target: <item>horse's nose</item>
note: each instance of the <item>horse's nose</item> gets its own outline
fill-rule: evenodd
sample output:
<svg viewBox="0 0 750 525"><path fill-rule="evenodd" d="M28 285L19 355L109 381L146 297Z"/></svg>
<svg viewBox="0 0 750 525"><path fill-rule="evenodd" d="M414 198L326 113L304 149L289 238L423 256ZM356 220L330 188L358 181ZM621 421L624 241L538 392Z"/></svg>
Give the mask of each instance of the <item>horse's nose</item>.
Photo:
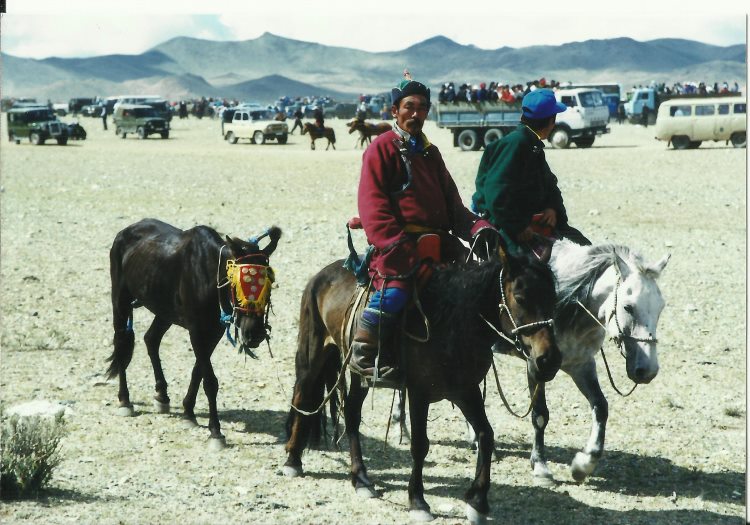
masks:
<svg viewBox="0 0 750 525"><path fill-rule="evenodd" d="M544 377L546 381L552 380L556 374L560 367L562 359L562 355L557 347L553 347L549 349L542 355L536 358L535 362L537 369Z"/></svg>
<svg viewBox="0 0 750 525"><path fill-rule="evenodd" d="M658 369L655 371L645 367L637 367L634 372L635 376L635 382L637 383L646 384L651 382L656 375L656 372L658 372Z"/></svg>

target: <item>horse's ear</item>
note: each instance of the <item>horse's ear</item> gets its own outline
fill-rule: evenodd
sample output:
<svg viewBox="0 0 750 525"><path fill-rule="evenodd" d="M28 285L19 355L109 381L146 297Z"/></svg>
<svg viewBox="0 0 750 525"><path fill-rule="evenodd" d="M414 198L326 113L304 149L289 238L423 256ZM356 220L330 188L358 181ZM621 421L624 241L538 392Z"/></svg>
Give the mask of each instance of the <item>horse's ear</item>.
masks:
<svg viewBox="0 0 750 525"><path fill-rule="evenodd" d="M664 269L671 257L671 254L666 254L662 259L646 268L646 274L650 276L655 279L658 278Z"/></svg>
<svg viewBox="0 0 750 525"><path fill-rule="evenodd" d="M614 265L620 276L625 277L629 274L630 270L627 262L618 254L614 252Z"/></svg>
<svg viewBox="0 0 750 525"><path fill-rule="evenodd" d="M277 247L280 238L282 234L282 230L276 226L271 226L267 231L270 241L268 245L260 251L268 257L274 252Z"/></svg>

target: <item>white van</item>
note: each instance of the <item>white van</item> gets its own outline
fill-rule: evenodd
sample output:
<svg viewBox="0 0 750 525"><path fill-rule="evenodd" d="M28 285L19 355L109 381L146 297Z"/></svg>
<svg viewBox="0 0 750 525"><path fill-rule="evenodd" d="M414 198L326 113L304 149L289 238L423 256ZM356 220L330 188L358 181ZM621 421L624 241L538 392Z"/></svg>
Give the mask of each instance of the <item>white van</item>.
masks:
<svg viewBox="0 0 750 525"><path fill-rule="evenodd" d="M693 149L699 147L703 141L711 140L731 142L734 147L746 147L746 98L739 96L728 96L726 97L704 97L672 99L662 103L659 108L655 127L656 139L665 141L675 149Z"/></svg>

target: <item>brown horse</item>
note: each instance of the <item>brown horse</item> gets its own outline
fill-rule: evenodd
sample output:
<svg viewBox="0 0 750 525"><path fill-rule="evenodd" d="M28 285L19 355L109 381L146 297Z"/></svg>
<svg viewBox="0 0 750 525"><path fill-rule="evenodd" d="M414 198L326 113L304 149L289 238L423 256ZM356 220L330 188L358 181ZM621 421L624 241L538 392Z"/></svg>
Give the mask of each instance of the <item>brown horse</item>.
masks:
<svg viewBox="0 0 750 525"><path fill-rule="evenodd" d="M155 316L144 338L155 376L155 407L161 412L168 412L170 401L159 355L160 341L173 323L188 330L195 360L189 387L183 402L184 417L195 425L194 405L201 380L209 405L210 446L217 449L223 446L224 438L221 433L216 401L218 382L209 359L225 330L229 339L229 326L235 324L235 338L239 332L240 350L254 357L252 349L268 338L267 314L270 307L270 285L273 279L268 259L277 246L282 231L274 226L260 236L247 242L236 238L223 237L207 226L200 226L184 231L156 219L145 219L129 226L117 234L110 251L114 337L114 350L109 359L108 377L119 377L119 415L133 416L126 376L126 370L132 358L134 348L133 307L144 306ZM267 234L271 240L263 250L259 248L258 241Z"/></svg>
<svg viewBox="0 0 750 525"><path fill-rule="evenodd" d="M475 478L465 495L469 519L480 520L490 511L487 498L490 482L490 465L494 442L493 431L486 417L480 385L492 363L492 346L500 331L517 342L518 348L526 355L530 375L541 381L550 381L559 369L561 357L555 342L551 321L555 299L554 277L546 264L505 258L481 263L448 266L435 270L427 284L419 293L425 319L415 316L413 310L406 315L405 330L412 334L427 321L429 337L418 340L397 333L402 371L410 405L412 469L408 490L411 519L432 519L430 509L424 498L422 471L428 450L427 421L429 404L446 399L459 407L479 437L479 451ZM350 444L351 480L358 494L370 497L377 496L363 462L359 431L362 405L369 389L359 376L352 374L350 389L346 394L345 372L350 355L343 355L351 342L344 329L355 301L356 279L338 260L324 268L307 283L301 302L295 384L287 428L289 438L286 448L288 455L283 471L286 476L302 475L302 453L318 423L330 377L338 375L344 398L345 425Z"/></svg>
<svg viewBox="0 0 750 525"><path fill-rule="evenodd" d="M348 123L349 129L349 134L351 134L355 131L360 131L359 146L363 147L366 141L368 144L372 142L372 135L377 136L392 129L392 125L386 122L374 124L372 123L356 119L355 119Z"/></svg>
<svg viewBox="0 0 750 525"><path fill-rule="evenodd" d="M310 133L311 143L311 149L315 151L315 140L322 138L326 138L328 142L325 150L332 146L335 151L335 145L336 139L334 130L332 128L324 127L322 131L310 122L304 124L302 131L302 135Z"/></svg>

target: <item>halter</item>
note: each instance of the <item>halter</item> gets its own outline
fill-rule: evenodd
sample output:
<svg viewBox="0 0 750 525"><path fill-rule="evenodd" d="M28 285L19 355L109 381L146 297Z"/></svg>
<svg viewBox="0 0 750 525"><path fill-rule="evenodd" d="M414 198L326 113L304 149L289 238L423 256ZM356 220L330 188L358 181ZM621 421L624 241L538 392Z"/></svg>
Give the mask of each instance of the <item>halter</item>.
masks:
<svg viewBox="0 0 750 525"><path fill-rule="evenodd" d="M262 253L246 255L236 259L226 259L226 280L221 281L221 262L224 246L220 249L217 273L217 290L230 285L229 301L232 308L230 312L226 312L222 305L221 294L219 298L220 316L220 322L226 326L226 336L232 346L236 346L236 341L230 336L230 325L235 324L235 339L237 335L237 319L238 313L246 315L256 315L262 318L266 330L270 329L267 320L267 314L271 307L270 296L271 285L275 280L274 270L268 265L268 256ZM246 349L251 356L255 357L254 353Z"/></svg>
<svg viewBox="0 0 750 525"><path fill-rule="evenodd" d="M632 336L623 332L617 314L617 304L619 287L622 280L622 275L615 265L615 270L617 274L617 278L614 291L614 305L612 311L608 317L608 320L614 318L618 333L610 338L617 346L621 356L626 359L626 354L624 348L624 339L629 339L633 341L657 344L658 339L650 335L644 338ZM602 345L600 349L611 385L618 394L624 397L630 396L639 383L634 383L633 387L627 394L623 394L615 385ZM580 300L577 300L578 305L598 324L607 332L607 327L583 305Z"/></svg>
<svg viewBox="0 0 750 525"><path fill-rule="evenodd" d="M553 319L549 319L525 324L519 326L516 322L507 303L504 291L503 280L503 274L504 268L501 268L499 277L501 296L501 301L498 306L500 311L499 316L505 311L514 327L511 331L511 335L515 337L512 339L499 330L483 316L480 313L480 317L499 335L508 342L514 345L517 351L523 355L527 360L531 360L530 352L520 339L520 332L528 328L533 328L545 326L553 327L554 323Z"/></svg>

